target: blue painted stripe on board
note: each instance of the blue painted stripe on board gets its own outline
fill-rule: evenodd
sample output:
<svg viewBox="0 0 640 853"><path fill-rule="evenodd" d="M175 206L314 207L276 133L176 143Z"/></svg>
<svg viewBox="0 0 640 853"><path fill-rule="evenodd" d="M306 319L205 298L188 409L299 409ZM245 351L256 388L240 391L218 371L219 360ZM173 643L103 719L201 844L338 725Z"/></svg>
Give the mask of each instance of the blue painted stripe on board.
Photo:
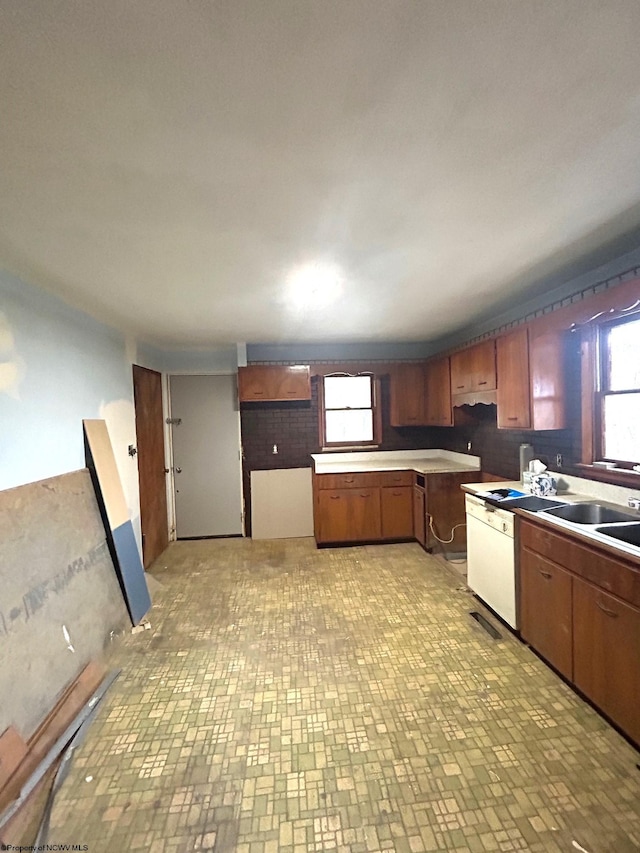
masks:
<svg viewBox="0 0 640 853"><path fill-rule="evenodd" d="M125 599L133 624L137 626L151 606L151 600L131 521L127 521L112 531L113 541L117 558L116 570L119 575L125 594Z"/></svg>

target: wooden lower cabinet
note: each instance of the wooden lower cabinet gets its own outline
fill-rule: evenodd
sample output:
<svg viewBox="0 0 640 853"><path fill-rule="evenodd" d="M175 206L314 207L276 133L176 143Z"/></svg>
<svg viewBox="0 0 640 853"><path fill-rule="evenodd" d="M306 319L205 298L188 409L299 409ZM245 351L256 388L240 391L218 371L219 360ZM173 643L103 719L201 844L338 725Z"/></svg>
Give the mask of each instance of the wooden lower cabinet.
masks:
<svg viewBox="0 0 640 853"><path fill-rule="evenodd" d="M521 636L553 666L566 677L571 679L573 674L572 637L572 576L565 570L541 556L523 548L520 558Z"/></svg>
<svg viewBox="0 0 640 853"><path fill-rule="evenodd" d="M427 524L428 514L439 537L448 540L455 526L453 541L442 546L448 551L464 551L466 545L464 495L460 487L461 483L473 482L478 472L455 473L439 472L419 476L426 486L414 485L415 474L411 471L388 471L345 474L314 474L314 530L318 544L330 544L417 539L424 546L435 547L440 545L430 532Z"/></svg>
<svg viewBox="0 0 640 853"><path fill-rule="evenodd" d="M350 488L350 489L322 490L318 491L318 507L319 515L318 534L321 542L352 542L377 540L381 538L380 488Z"/></svg>
<svg viewBox="0 0 640 853"><path fill-rule="evenodd" d="M409 471L390 471L392 472L314 475L314 529L318 544L369 542L413 538L413 517L412 494L413 473Z"/></svg>
<svg viewBox="0 0 640 853"><path fill-rule="evenodd" d="M478 476L478 472L453 473L443 472L435 472L425 475L425 511L428 516L428 527L426 533L426 542L429 547L450 552L464 552L466 548L466 536L464 492L460 489L461 484L474 481ZM441 543L435 536L433 530L440 540L453 540Z"/></svg>
<svg viewBox="0 0 640 853"><path fill-rule="evenodd" d="M640 745L640 576L640 565L585 542L540 525L521 520L519 562L521 636L543 657L568 679L616 725Z"/></svg>
<svg viewBox="0 0 640 853"><path fill-rule="evenodd" d="M413 489L413 536L423 547L426 546L426 525L425 502L425 492L424 488L416 485Z"/></svg>
<svg viewBox="0 0 640 853"><path fill-rule="evenodd" d="M382 539L408 539L413 537L413 490L411 486L394 486L381 488L381 505Z"/></svg>
<svg viewBox="0 0 640 853"><path fill-rule="evenodd" d="M574 672L573 681L577 687L636 742L640 742L640 610L608 594L579 578L575 578L573 598Z"/></svg>

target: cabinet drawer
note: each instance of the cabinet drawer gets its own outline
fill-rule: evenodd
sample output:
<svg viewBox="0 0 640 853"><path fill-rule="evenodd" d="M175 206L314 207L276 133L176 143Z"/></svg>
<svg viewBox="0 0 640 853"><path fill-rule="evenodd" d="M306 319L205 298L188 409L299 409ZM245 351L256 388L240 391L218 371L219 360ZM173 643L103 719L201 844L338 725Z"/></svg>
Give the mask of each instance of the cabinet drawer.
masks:
<svg viewBox="0 0 640 853"><path fill-rule="evenodd" d="M317 487L322 490L327 489L343 489L367 487L375 487L379 485L380 475L376 473L347 473L343 474L326 474L316 475Z"/></svg>
<svg viewBox="0 0 640 853"><path fill-rule="evenodd" d="M412 471L395 471L393 472L384 472L379 475L380 479L380 485L384 487L403 486L413 486L414 474Z"/></svg>
<svg viewBox="0 0 640 853"><path fill-rule="evenodd" d="M523 521L521 525L521 542L524 547L542 555L594 584L602 589L612 593L633 604L640 607L640 571L616 559L547 529L533 525Z"/></svg>
<svg viewBox="0 0 640 853"><path fill-rule="evenodd" d="M571 542L564 536L559 536L551 530L531 524L523 520L520 527L520 541L522 546L552 560L566 568L570 568L571 554Z"/></svg>

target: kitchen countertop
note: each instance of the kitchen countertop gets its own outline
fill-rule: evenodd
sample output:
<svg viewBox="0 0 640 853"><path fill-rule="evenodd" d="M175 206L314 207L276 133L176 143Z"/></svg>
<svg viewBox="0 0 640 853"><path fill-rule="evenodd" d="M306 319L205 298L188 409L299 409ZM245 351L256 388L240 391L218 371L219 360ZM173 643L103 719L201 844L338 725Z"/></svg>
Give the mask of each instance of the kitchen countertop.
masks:
<svg viewBox="0 0 640 853"><path fill-rule="evenodd" d="M640 569L640 547L613 538L599 532L594 528L604 526L603 524L580 524L540 512L535 512L521 508L510 509L507 501L501 508L550 528L561 529L566 533L590 544L597 544L613 555L631 557L636 565ZM564 503L596 503L630 513L628 522L619 522L619 524L640 523L640 514L636 513L625 504L603 497L570 490L562 490L560 494L546 497ZM461 485L462 490L471 494L480 494L496 488L511 488L527 493L520 481L470 483ZM603 484L593 482L601 493ZM586 481L583 481L588 489L590 481Z"/></svg>
<svg viewBox="0 0 640 853"><path fill-rule="evenodd" d="M436 449L424 449L412 451L359 451L355 452L312 454L316 474L335 474L411 470L421 474L480 471L480 457Z"/></svg>

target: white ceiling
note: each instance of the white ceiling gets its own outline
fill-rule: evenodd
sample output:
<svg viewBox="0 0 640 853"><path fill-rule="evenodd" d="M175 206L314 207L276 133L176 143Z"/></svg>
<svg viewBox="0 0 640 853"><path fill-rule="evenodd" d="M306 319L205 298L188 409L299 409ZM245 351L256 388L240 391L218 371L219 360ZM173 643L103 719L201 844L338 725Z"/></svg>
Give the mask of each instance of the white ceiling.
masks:
<svg viewBox="0 0 640 853"><path fill-rule="evenodd" d="M101 318L159 345L202 346L235 342L425 340L445 334L575 258L640 225L640 2L636 0L159 0L1 0L0 11L0 264ZM344 270L344 293L333 305L310 312L289 307L284 282L297 264L328 260Z"/></svg>

